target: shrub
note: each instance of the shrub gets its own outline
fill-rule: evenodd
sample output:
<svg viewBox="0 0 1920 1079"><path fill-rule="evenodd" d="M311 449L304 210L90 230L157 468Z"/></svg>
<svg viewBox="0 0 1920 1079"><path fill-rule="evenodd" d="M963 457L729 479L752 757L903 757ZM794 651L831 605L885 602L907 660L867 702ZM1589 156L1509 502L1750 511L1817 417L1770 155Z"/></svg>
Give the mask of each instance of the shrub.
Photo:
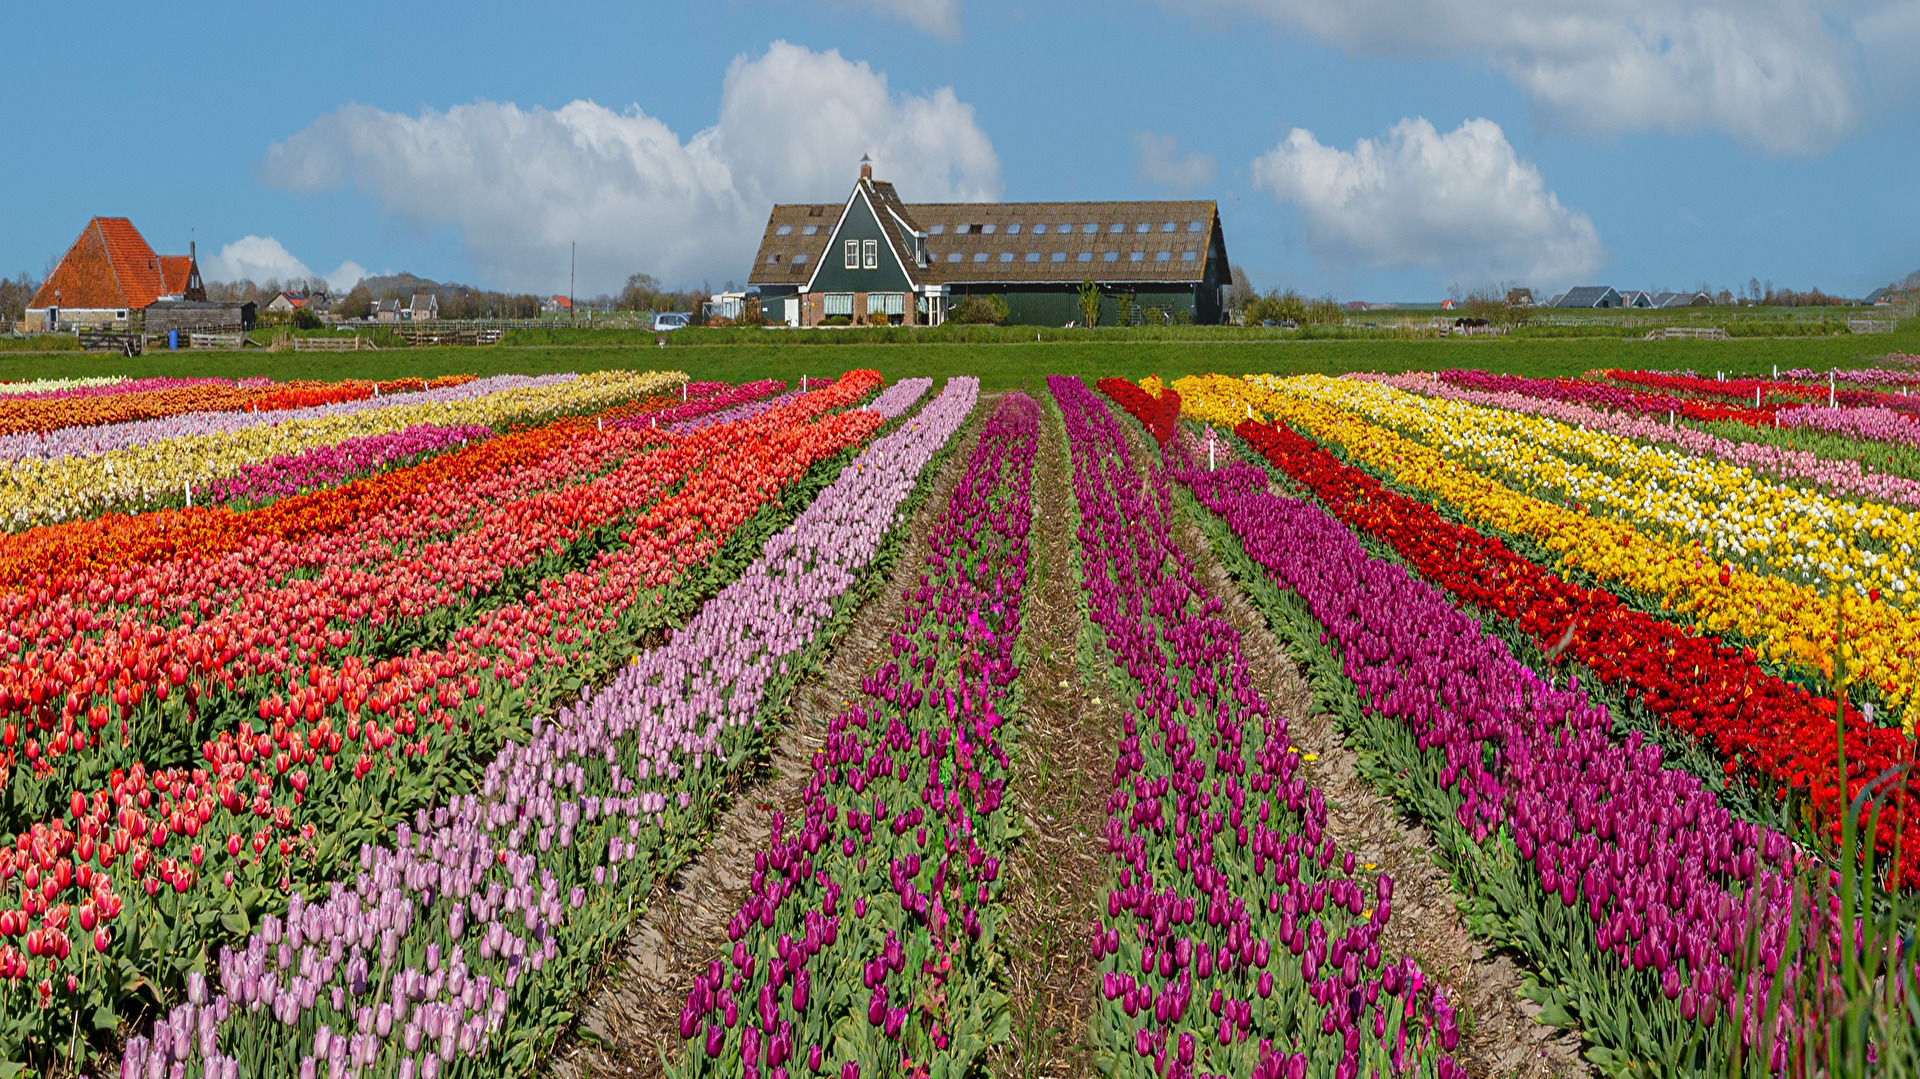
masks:
<svg viewBox="0 0 1920 1079"><path fill-rule="evenodd" d="M962 324L990 324L997 325L1006 323L1010 316L1008 305L1000 296L969 296L954 308L950 320Z"/></svg>

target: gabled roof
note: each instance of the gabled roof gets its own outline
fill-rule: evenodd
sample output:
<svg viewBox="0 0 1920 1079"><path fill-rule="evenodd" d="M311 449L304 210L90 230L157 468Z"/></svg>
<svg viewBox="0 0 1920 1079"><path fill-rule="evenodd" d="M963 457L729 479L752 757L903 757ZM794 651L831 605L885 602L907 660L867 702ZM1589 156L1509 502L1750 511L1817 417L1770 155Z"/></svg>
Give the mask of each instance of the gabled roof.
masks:
<svg viewBox="0 0 1920 1079"><path fill-rule="evenodd" d="M1554 306L1562 308L1582 308L1598 306L1609 294L1618 295L1611 286L1582 286L1570 289L1555 302Z"/></svg>
<svg viewBox="0 0 1920 1079"><path fill-rule="evenodd" d="M1089 277L1103 281L1186 284L1203 280L1209 246L1217 242L1223 263L1226 257L1214 201L904 204L890 183L861 180L855 194L864 189L898 257L916 283L950 285L1079 282ZM819 265L846 206L834 204L785 204L774 206L749 277L749 284L805 286ZM914 232L926 233L927 267L914 266ZM1230 268L1221 266L1218 279L1229 279Z"/></svg>
<svg viewBox="0 0 1920 1079"><path fill-rule="evenodd" d="M94 217L34 297L30 307L41 308L57 306L69 309L143 309L165 295L183 295L192 274L192 258L183 256L158 257L127 218Z"/></svg>

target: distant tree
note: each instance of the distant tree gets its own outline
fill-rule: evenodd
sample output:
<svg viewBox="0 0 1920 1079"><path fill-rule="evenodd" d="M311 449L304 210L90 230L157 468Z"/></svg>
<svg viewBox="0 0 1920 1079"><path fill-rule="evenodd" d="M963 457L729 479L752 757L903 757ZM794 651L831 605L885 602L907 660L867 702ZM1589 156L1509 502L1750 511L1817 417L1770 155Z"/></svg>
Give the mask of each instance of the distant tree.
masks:
<svg viewBox="0 0 1920 1079"><path fill-rule="evenodd" d="M1337 325L1345 322L1345 314L1339 303L1332 295L1328 294L1312 301L1306 306L1305 319L1307 323L1322 325Z"/></svg>
<svg viewBox="0 0 1920 1079"><path fill-rule="evenodd" d="M334 307L334 313L345 319L363 319L372 313L373 298L371 292L363 282L354 286Z"/></svg>
<svg viewBox="0 0 1920 1079"><path fill-rule="evenodd" d="M27 272L23 271L12 280L0 279L0 321L10 325L23 317L27 305L38 290L40 282L31 277Z"/></svg>
<svg viewBox="0 0 1920 1079"><path fill-rule="evenodd" d="M1244 308L1244 322L1250 326L1271 322L1277 325L1299 325L1307 319L1307 304L1296 290L1289 288L1284 291L1271 291L1265 296L1257 296L1247 302Z"/></svg>
<svg viewBox="0 0 1920 1079"><path fill-rule="evenodd" d="M1231 278L1226 294L1226 307L1231 312L1243 312L1249 302L1257 298L1258 294L1251 285L1250 280L1244 270L1238 266L1233 266L1231 273Z"/></svg>
<svg viewBox="0 0 1920 1079"><path fill-rule="evenodd" d="M655 276L645 273L635 273L628 278L618 300L618 307L630 311L656 310L656 299L662 292L661 284Z"/></svg>

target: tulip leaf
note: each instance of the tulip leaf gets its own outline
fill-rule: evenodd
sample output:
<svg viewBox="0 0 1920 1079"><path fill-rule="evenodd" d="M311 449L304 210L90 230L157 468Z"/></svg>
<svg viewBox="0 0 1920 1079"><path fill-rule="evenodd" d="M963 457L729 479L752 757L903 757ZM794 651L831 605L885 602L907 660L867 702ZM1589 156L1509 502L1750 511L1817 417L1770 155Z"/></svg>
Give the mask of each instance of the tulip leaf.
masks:
<svg viewBox="0 0 1920 1079"><path fill-rule="evenodd" d="M244 910L230 909L220 916L221 926L237 937L244 937L250 932L250 922Z"/></svg>

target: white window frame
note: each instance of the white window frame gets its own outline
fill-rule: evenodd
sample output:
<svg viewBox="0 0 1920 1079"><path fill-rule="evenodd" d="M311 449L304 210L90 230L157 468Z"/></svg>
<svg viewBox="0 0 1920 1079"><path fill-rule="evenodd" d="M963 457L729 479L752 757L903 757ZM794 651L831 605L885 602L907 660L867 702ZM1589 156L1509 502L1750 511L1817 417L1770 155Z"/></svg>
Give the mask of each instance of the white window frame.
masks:
<svg viewBox="0 0 1920 1079"><path fill-rule="evenodd" d="M844 245L844 268L849 270L858 269L860 265L860 241L853 239L847 239Z"/></svg>
<svg viewBox="0 0 1920 1079"><path fill-rule="evenodd" d="M878 269L878 245L876 240L872 239L862 241L862 268L867 269Z"/></svg>

